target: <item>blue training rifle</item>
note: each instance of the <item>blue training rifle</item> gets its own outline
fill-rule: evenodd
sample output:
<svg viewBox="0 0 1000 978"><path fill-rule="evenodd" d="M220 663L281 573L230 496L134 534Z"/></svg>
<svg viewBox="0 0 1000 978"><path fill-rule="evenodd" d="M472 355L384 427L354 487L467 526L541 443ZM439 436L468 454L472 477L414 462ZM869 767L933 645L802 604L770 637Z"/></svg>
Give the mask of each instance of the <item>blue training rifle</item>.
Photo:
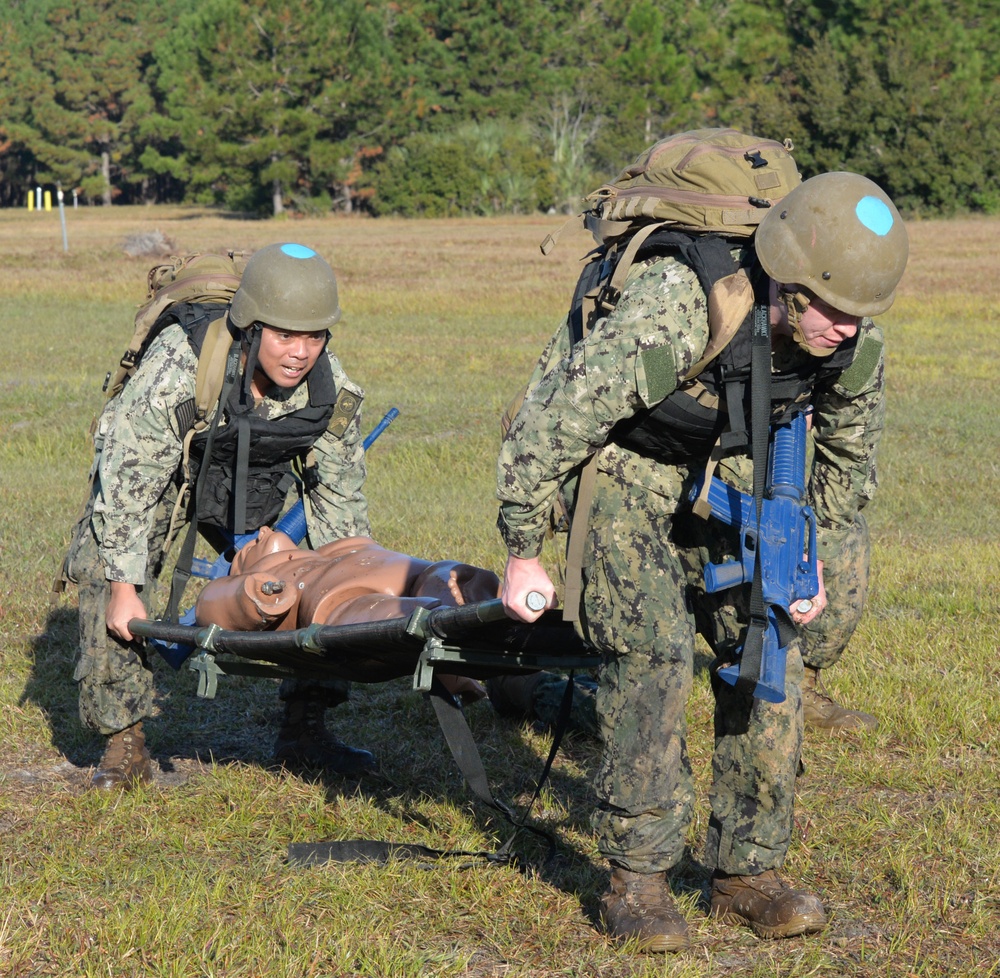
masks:
<svg viewBox="0 0 1000 978"><path fill-rule="evenodd" d="M231 567L232 559L236 552L257 537L259 530L250 533L233 535L230 546L212 562L201 558L193 558L191 571L192 575L211 580L228 575ZM306 537L307 527L304 504L301 498L274 524L274 531L286 533L297 545ZM148 643L175 669L179 669L183 663L194 651L195 647L153 638ZM398 408L392 407L364 440L362 448L366 451L399 414ZM193 604L179 619L178 624L185 626L195 626L195 608Z"/></svg>
<svg viewBox="0 0 1000 978"><path fill-rule="evenodd" d="M795 631L787 611L795 601L813 598L819 591L816 551L816 522L811 508L807 505L805 484L807 416L798 412L789 423L773 426L768 465L768 478L759 521L754 498L712 478L706 495L712 516L731 526L740 528L741 559L706 565L704 576L706 592L711 593L753 581L756 558L760 557L766 620L759 674L753 696L775 704L784 701L786 648ZM739 662L719 670L718 676L731 685L736 685L740 668ZM688 498L695 500L702 492L704 477L698 478Z"/></svg>

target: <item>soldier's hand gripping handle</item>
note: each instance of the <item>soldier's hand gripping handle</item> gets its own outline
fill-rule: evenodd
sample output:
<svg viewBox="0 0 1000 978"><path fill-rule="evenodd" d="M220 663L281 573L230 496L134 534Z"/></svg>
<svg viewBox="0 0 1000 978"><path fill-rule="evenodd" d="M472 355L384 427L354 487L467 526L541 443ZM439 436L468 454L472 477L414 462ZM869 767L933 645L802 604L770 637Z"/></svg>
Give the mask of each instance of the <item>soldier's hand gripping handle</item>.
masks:
<svg viewBox="0 0 1000 978"><path fill-rule="evenodd" d="M129 628L129 622L135 618L144 619L147 615L147 611L134 585L121 582L111 582L111 594L106 611L106 623L108 631L113 635L123 641L130 642L135 638Z"/></svg>
<svg viewBox="0 0 1000 978"><path fill-rule="evenodd" d="M553 608L557 605L554 586L538 558L521 558L510 554L508 558L505 570L501 596L504 608L509 617L529 623L536 621L546 608Z"/></svg>

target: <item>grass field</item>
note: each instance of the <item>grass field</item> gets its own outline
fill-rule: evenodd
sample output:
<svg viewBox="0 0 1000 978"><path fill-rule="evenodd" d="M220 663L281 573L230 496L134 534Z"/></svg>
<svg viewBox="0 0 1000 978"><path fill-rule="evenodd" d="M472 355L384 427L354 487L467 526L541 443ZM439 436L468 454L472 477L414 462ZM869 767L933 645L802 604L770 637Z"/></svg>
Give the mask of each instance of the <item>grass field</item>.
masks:
<svg viewBox="0 0 1000 978"><path fill-rule="evenodd" d="M76 623L73 592L51 608L48 593L82 497L90 456L86 430L101 402L100 383L123 350L151 260L124 256L126 237L159 229L182 251L251 249L276 240L298 240L316 247L337 268L345 316L333 342L351 377L366 388L366 429L393 405L402 413L368 455L374 534L384 546L431 558L460 558L500 572L504 555L494 527L493 470L502 407L524 381L566 302L587 237L566 233L553 257L541 258L536 245L561 219L413 223L359 220L249 222L186 209L69 210L67 254L56 214L0 211L0 325L4 352L0 376L0 975L207 978L319 976L893 976L990 975L1000 959L1000 658L1000 545L995 421L1000 360L995 220L914 223L911 262L886 326L890 409L878 497L870 508L875 563L870 606L846 656L827 681L837 698L879 715L879 731L828 740L808 733L788 875L822 894L831 926L817 937L770 943L706 918L700 853L706 821L711 699L703 676L690 703L691 751L702 793L687 860L676 880L679 900L693 928L693 950L679 957L636 956L608 944L593 926L607 873L590 839L588 779L597 754L587 739L569 737L534 815L562 842L554 863L530 837L518 840L528 869L444 862L428 869L411 862L295 868L285 860L289 843L358 838L416 842L438 849L492 849L508 837L509 827L473 801L441 739L431 710L407 680L361 687L334 720L342 737L378 753L382 776L360 783L287 774L268 765L279 709L272 681L226 678L215 701L197 699L193 673L160 668L159 715L146 724L159 775L151 789L115 798L84 792L102 740L80 728L71 676ZM548 736L498 719L484 703L467 712L497 797L523 805L548 749Z"/></svg>

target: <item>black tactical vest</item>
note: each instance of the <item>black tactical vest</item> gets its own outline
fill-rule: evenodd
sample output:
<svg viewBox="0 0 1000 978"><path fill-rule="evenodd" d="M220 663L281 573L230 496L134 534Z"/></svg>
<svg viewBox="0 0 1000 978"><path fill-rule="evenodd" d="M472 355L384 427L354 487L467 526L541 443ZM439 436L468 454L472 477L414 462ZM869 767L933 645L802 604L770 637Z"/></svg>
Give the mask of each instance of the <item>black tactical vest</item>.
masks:
<svg viewBox="0 0 1000 978"><path fill-rule="evenodd" d="M720 437L728 448L749 443L746 419L750 417L750 375L752 326L754 311L752 307L731 341L695 380L684 384L657 405L615 425L608 440L667 465L706 461ZM769 282L750 247L744 247L739 261L732 256L733 243L716 235L696 235L666 229L652 234L635 254L634 262L671 254L695 272L706 295L717 280L745 266L754 286L757 303L769 303ZM788 372L771 374L772 424L787 421L794 408L809 404L816 384L837 377L852 363L857 342L857 333L827 358L810 357ZM591 325L582 311L586 294L598 294L597 310L591 316L607 312L619 296L606 297L602 285L610 279L613 268L599 248L577 283L569 317L572 340L577 343Z"/></svg>
<svg viewBox="0 0 1000 978"><path fill-rule="evenodd" d="M750 325L746 320L723 354L697 378L697 383L683 385L655 406L617 424L612 431L608 440L667 465L705 461L724 432L732 432L728 445L749 444L746 420L750 418ZM858 338L856 333L851 339L844 341L830 357L820 358L811 357L796 368L782 373L772 373L770 394L772 409L771 424L787 422L795 409L803 409L811 400L816 385L839 376L852 363ZM741 410L731 411L732 399L740 398Z"/></svg>
<svg viewBox="0 0 1000 978"><path fill-rule="evenodd" d="M328 357L324 351L307 377L309 400L307 406L279 418L265 419L255 413L252 398L244 395L243 384L235 383L224 406L222 419L216 431L211 458L202 474L207 430L194 434L190 448L191 483L202 477L206 480L201 495L198 522L237 534L255 530L272 523L280 514L286 494L295 482L291 467L292 460L305 456L328 427L334 411L337 394ZM245 520L243 526L236 526L235 502L241 480L245 488ZM200 353L208 323L189 332L189 341L196 354ZM240 456L240 431L244 434L244 458Z"/></svg>

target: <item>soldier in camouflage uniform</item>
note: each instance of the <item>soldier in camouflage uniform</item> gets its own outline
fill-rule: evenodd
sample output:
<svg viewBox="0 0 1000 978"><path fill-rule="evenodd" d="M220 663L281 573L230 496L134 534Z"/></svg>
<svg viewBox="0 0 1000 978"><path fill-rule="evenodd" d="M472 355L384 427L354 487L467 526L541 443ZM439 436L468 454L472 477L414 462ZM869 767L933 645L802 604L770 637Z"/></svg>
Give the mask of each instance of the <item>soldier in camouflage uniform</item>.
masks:
<svg viewBox="0 0 1000 978"><path fill-rule="evenodd" d="M194 467L204 467L207 491L199 511L199 529L221 550L227 543L220 531L249 532L276 519L292 479L289 462L311 450L316 460L309 483L310 532L314 545L371 533L364 493L365 469L360 424L361 389L351 382L328 345L330 329L341 317L333 269L317 254L300 244L270 245L251 256L227 314L233 337L242 337L241 377L232 387L209 460L204 458L205 436L195 435L190 447ZM126 789L153 777L141 722L153 712L154 682L145 647L128 629L129 620L149 616L142 596L161 571L164 545L181 482L183 442L190 423L199 350L206 330L195 327L190 336L177 324L166 327L153 341L123 392L109 403L100 420L92 495L88 512L77 526L67 563L67 577L79 585L81 642L74 676L79 685L81 722L110 738L91 785L100 789ZM347 683L288 680L280 687L285 713L274 751L281 762L320 764L345 774L359 774L375 765L371 753L338 743L324 728L323 711L347 698ZM241 482L246 490L241 521L233 513ZM242 469L239 462L244 437L248 459ZM191 518L190 503L180 516Z"/></svg>
<svg viewBox="0 0 1000 978"><path fill-rule="evenodd" d="M784 702L757 700L718 679L717 667L732 662L745 637L749 616L749 586L705 593L704 565L738 557L739 530L695 516L687 499L709 453L665 463L645 454L626 420L644 422L671 397L709 342L707 302L693 270L670 255L642 260L633 267L616 307L572 350L562 326L546 359L551 365L526 397L502 445L498 466L499 528L509 551L502 597L510 615L528 622L539 617L525 602L537 590L555 607L555 590L539 559L550 509L567 475L596 452L597 473L587 527L579 626L583 637L603 653L596 702L604 749L595 780L597 806L592 819L600 850L612 865L611 883L600 904L607 933L647 950L672 951L688 946L687 925L671 898L666 874L680 861L694 806L693 779L686 748L686 703L691 689L696 632L704 636L717 657L710 673L716 706L711 809L704 860L712 870L711 912L729 922L748 924L761 937L785 937L821 929L825 912L816 895L790 886L777 875L789 846L802 734L803 661L798 640L788 646ZM872 488L875 453L884 418L882 334L868 317L888 310L907 258L906 230L890 200L875 184L856 174L836 173L808 179L765 215L753 246L769 282L772 376L798 375L806 381L794 400L811 406L815 455L807 492L818 522L819 591L808 606L787 609L799 628L816 628L827 601L822 565L837 562L849 540L862 533L859 512ZM753 463L745 449L722 458L715 477L751 493ZM829 631L842 632L848 614Z"/></svg>

